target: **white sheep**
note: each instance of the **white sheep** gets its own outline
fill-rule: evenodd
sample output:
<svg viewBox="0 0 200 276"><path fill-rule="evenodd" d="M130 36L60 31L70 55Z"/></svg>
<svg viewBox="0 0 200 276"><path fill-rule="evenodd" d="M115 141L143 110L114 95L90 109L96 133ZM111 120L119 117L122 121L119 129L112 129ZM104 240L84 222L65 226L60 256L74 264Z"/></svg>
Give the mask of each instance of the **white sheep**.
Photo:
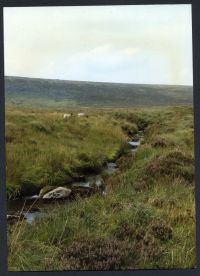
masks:
<svg viewBox="0 0 200 276"><path fill-rule="evenodd" d="M78 116L79 117L85 116L85 113L79 113L77 114Z"/></svg>
<svg viewBox="0 0 200 276"><path fill-rule="evenodd" d="M68 114L64 114L63 117L65 119L71 117L73 115L70 113L66 113Z"/></svg>

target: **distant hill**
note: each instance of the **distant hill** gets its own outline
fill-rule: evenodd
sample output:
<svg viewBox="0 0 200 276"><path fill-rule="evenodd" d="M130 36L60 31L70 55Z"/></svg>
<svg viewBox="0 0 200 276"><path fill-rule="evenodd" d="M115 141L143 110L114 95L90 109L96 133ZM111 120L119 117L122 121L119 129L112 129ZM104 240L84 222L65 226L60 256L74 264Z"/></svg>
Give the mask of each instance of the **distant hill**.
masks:
<svg viewBox="0 0 200 276"><path fill-rule="evenodd" d="M136 84L112 83L77 81L56 80L16 77L9 77L5 77L5 96L7 104L13 104L19 106L45 108L53 107L56 108L62 108L68 106L97 107L122 107L143 106L178 105L192 104L193 100L193 90L192 86L168 85L158 85Z"/></svg>

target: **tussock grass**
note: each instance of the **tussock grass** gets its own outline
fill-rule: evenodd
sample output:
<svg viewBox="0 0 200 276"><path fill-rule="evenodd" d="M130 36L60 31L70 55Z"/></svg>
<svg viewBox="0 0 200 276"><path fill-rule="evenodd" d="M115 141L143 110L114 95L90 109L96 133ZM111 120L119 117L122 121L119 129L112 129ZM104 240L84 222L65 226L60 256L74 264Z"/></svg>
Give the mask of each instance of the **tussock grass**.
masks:
<svg viewBox="0 0 200 276"><path fill-rule="evenodd" d="M75 124L69 121L64 123L61 118L59 113L35 114L38 120L51 119L54 126L51 135L44 133L35 135L32 131L31 139L40 137L41 141L37 139L37 146L28 142L30 138L29 132L18 140L18 148L12 142L7 144L7 151L13 150L16 168L9 168L8 189L12 179L16 186L21 184L25 173L30 173L29 179L37 178L37 183L43 179L43 185L61 182L56 179L63 179L67 176L73 177L75 167L79 170L100 167L105 160L114 158L121 151L121 156L118 160L119 171L114 175L105 177L107 195L103 197L99 193L87 198L79 198L75 201L52 208L44 218L36 220L32 226L22 222L18 225L8 226L9 258L9 271L71 270L75 269L108 270L117 269L194 268L196 264L195 230L194 169L192 115L192 107L185 107L143 108L132 110L101 110L97 112L91 111L88 117ZM136 124L139 129L145 127L143 142L134 156L126 152L125 144L127 132L122 129L124 122ZM21 154L31 148L32 155L37 161L31 172L27 170L28 156ZM9 111L7 117L8 121L16 125L25 124L15 117ZM19 143L22 139L26 148L20 148ZM60 145L55 150L54 146L58 141L60 136ZM47 170L46 177L38 164ZM58 178L59 172L66 173ZM42 139L48 137L48 143ZM50 167L53 173L48 175ZM85 125L80 130L80 124ZM20 169L16 164L22 164Z"/></svg>
<svg viewBox="0 0 200 276"><path fill-rule="evenodd" d="M98 114L93 113L88 117L78 118L76 115L68 120L63 120L63 112L48 112L29 110L13 110L8 109L6 113L6 130L7 178L8 196L13 198L16 194L29 195L39 192L41 188L47 185L53 185L55 186L66 185L71 182L73 178L78 176L78 174L100 171L106 160L114 160L118 154L122 152L125 145L125 137L122 132L120 126L113 126L106 114L98 118Z"/></svg>

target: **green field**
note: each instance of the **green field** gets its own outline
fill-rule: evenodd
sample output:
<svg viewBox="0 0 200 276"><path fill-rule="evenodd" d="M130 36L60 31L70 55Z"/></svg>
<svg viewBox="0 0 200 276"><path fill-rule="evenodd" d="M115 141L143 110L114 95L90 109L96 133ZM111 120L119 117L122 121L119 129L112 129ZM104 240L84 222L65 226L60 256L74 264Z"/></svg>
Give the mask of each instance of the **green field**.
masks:
<svg viewBox="0 0 200 276"><path fill-rule="evenodd" d="M194 268L196 264L195 231L194 174L193 107L188 106L105 109L101 108L51 110L51 109L41 110L8 105L6 109L6 123L7 189L9 198L36 193L43 187L48 185L70 187L71 183L83 174L100 172L106 161L117 160L119 171L112 175L104 175L107 195L95 194L86 198L79 198L66 205L58 204L57 208L49 208L48 214L45 218L37 219L32 226L23 221L13 225L8 225L8 261L9 271L41 271L64 270L98 270L168 268ZM140 129L145 129L142 143L135 155L131 154L126 143L129 135L132 139ZM81 118L74 116L65 121L63 117L63 113L73 112L75 114L83 110L88 115Z"/></svg>

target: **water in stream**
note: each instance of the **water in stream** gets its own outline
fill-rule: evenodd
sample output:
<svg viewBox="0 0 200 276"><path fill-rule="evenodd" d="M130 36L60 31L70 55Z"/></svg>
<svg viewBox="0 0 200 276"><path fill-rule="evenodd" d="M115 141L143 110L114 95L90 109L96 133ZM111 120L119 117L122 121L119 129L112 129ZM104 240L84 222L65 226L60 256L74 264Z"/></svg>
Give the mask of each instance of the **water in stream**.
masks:
<svg viewBox="0 0 200 276"><path fill-rule="evenodd" d="M56 200L47 201L40 198L39 195L35 195L24 198L25 199L8 200L7 205L7 213L10 215L20 215L20 214L26 219L27 223L32 224L36 218L44 217L50 207L62 204L66 204L70 202L71 201L67 199L58 201ZM74 187L79 187L87 189L91 188L91 182L94 186L94 182L97 188L103 187L103 181L102 177L99 173L98 175L93 175L86 177L85 181L83 181L72 184L72 187L74 184ZM105 167L103 171L103 173L105 173L109 175L111 175L117 172L118 170L117 164L114 162L108 162ZM127 143L131 146L130 150L134 155L138 148L140 144L140 140L136 141L130 141ZM104 189L102 189L102 195L106 194Z"/></svg>

